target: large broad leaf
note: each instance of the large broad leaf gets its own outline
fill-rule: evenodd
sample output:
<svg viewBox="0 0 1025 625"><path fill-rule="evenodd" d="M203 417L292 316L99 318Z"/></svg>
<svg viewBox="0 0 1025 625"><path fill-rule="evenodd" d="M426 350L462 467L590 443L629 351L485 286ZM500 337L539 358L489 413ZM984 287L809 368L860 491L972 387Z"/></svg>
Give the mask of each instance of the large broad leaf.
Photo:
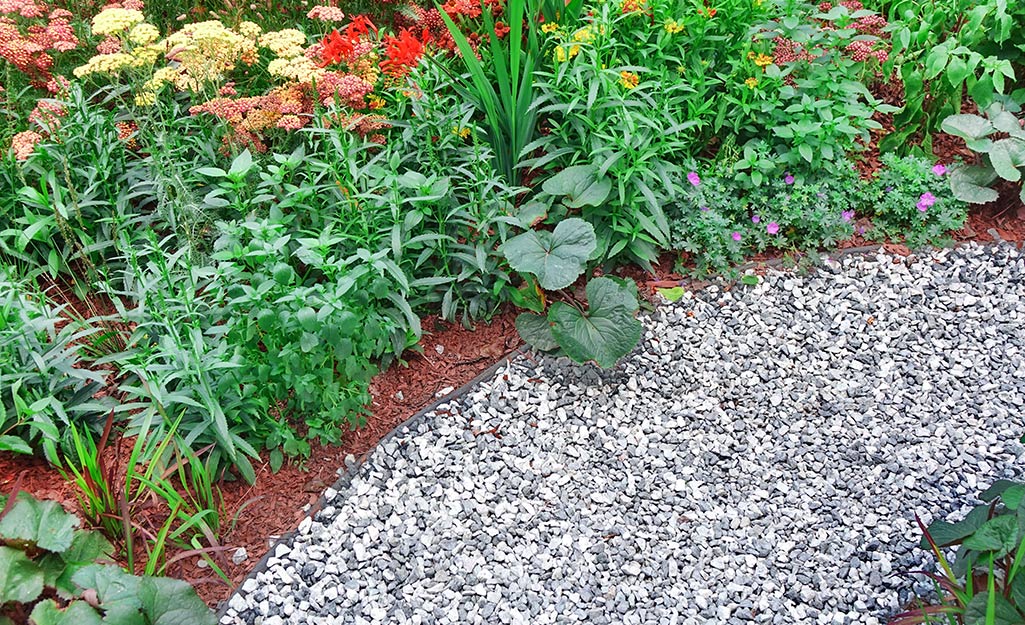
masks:
<svg viewBox="0 0 1025 625"><path fill-rule="evenodd" d="M73 575L82 568L95 564L98 560L109 559L113 553L113 547L99 532L91 531L78 531L69 549L62 554L50 554L43 558L40 563L47 575L46 582L47 586L55 587L62 598L69 598L76 595L79 587L73 582Z"/></svg>
<svg viewBox="0 0 1025 625"><path fill-rule="evenodd" d="M596 244L594 229L590 224L579 218L570 218L559 223L552 232L542 231L528 231L513 238L502 245L501 250L514 270L535 275L541 287L548 290L558 290L571 285L584 270L588 259Z"/></svg>
<svg viewBox="0 0 1025 625"><path fill-rule="evenodd" d="M139 613L142 606L139 596L140 579L123 571L119 567L111 565L91 565L82 568L72 576L73 582L82 589L92 589L96 591L98 600L105 613L107 623L140 622Z"/></svg>
<svg viewBox="0 0 1025 625"><path fill-rule="evenodd" d="M72 602L65 610L61 611L53 600L47 600L36 605L31 614L29 620L32 625L103 625L100 615L89 605L83 601Z"/></svg>
<svg viewBox="0 0 1025 625"><path fill-rule="evenodd" d="M578 165L566 168L545 181L542 185L542 189L547 193L558 196L565 196L564 204L573 208L579 208L585 206L600 206L608 197L612 188L612 180L605 176L599 176L597 168L593 165Z"/></svg>
<svg viewBox="0 0 1025 625"><path fill-rule="evenodd" d="M949 134L957 136L967 140L977 139L990 135L994 130L992 123L988 120L978 115L964 114L957 114L945 118L941 124L943 131Z"/></svg>
<svg viewBox="0 0 1025 625"><path fill-rule="evenodd" d="M1003 179L1013 182L1018 182L1021 178L1021 174L1018 168L1020 164L1020 151L1017 144L1017 140L1008 138L993 142L988 153L991 163L995 172Z"/></svg>
<svg viewBox="0 0 1025 625"><path fill-rule="evenodd" d="M4 546L0 548L0 604L10 602L27 603L33 601L39 597L43 589L44 574L42 570L20 550Z"/></svg>
<svg viewBox="0 0 1025 625"><path fill-rule="evenodd" d="M937 545L943 547L957 543L974 533L987 521L989 514L989 506L982 505L974 507L963 520L953 523L937 519L928 526L927 531ZM923 537L921 544L922 549L931 549L928 541Z"/></svg>
<svg viewBox="0 0 1025 625"><path fill-rule="evenodd" d="M1003 557L1016 548L1019 542L1017 517L1006 514L991 519L970 536L963 541L963 548L984 552L995 552L995 557Z"/></svg>
<svg viewBox="0 0 1025 625"><path fill-rule="evenodd" d="M142 606L142 610L151 625L216 625L217 619L188 583L176 579L147 577L141 579L139 586L139 596Z"/></svg>
<svg viewBox="0 0 1025 625"><path fill-rule="evenodd" d="M610 278L602 277L590 281L587 286L588 310L583 312L568 304L561 302L553 303L549 314L553 335L567 355L578 362L595 361L600 367L611 367L622 357L631 351L641 337L642 325L635 317L638 307L637 297L630 288Z"/></svg>
<svg viewBox="0 0 1025 625"><path fill-rule="evenodd" d="M58 503L51 501L38 501L24 492L0 522L0 537L28 541L45 550L59 553L69 548L74 537L74 530L78 523L78 519L64 511Z"/></svg>
<svg viewBox="0 0 1025 625"><path fill-rule="evenodd" d="M950 174L950 185L952 192L957 199L968 203L983 204L995 201L999 196L997 191L988 187L996 178L996 174L992 169L981 167L957 167Z"/></svg>
<svg viewBox="0 0 1025 625"><path fill-rule="evenodd" d="M973 596L966 607L963 619L964 625L1022 625L1025 621L1016 609L1000 594L991 594L986 591ZM990 610L990 603L992 603L993 618L989 619L987 615Z"/></svg>
<svg viewBox="0 0 1025 625"><path fill-rule="evenodd" d="M988 488L978 495L980 500L988 503L1003 495L1005 491L1016 485L1021 485L1017 482L1004 479L998 479Z"/></svg>
<svg viewBox="0 0 1025 625"><path fill-rule="evenodd" d="M531 313L522 313L516 319L515 324L519 334L526 343L541 351L551 351L557 349L559 345L554 336L548 318L539 314Z"/></svg>

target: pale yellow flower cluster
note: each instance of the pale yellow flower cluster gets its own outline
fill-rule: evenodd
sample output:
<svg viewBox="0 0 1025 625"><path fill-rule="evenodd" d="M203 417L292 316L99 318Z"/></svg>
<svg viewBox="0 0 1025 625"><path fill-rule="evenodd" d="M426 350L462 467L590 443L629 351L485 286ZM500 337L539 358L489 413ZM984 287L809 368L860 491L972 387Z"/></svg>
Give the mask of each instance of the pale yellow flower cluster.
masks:
<svg viewBox="0 0 1025 625"><path fill-rule="evenodd" d="M146 23L139 23L132 28L128 34L128 40L135 45L146 46L155 43L160 37L160 33L156 26Z"/></svg>
<svg viewBox="0 0 1025 625"><path fill-rule="evenodd" d="M310 59L303 56L289 58L278 58L271 61L268 65L268 73L273 76L302 83L308 84L319 78L325 71Z"/></svg>
<svg viewBox="0 0 1025 625"><path fill-rule="evenodd" d="M109 35L123 32L144 21L145 17L141 11L121 8L109 8L102 11L92 19L92 32L96 35Z"/></svg>
<svg viewBox="0 0 1025 625"><path fill-rule="evenodd" d="M96 74L100 74L113 75L133 66L136 59L132 54L124 53L115 53L113 54L105 54L93 56L83 65L75 68L73 72L76 77L81 78Z"/></svg>
<svg viewBox="0 0 1025 625"><path fill-rule="evenodd" d="M179 65L173 81L178 90L198 90L204 85L222 81L227 73L233 70L238 62L253 64L258 58L258 51L254 38L227 28L219 21L212 20L203 22L187 24L180 30L166 38L167 58L172 61L176 61ZM253 31L247 27L247 31L250 35Z"/></svg>
<svg viewBox="0 0 1025 625"><path fill-rule="evenodd" d="M261 27L256 23L249 21L243 21L238 25L237 32L243 36L256 42L263 32Z"/></svg>
<svg viewBox="0 0 1025 625"><path fill-rule="evenodd" d="M269 48L277 56L284 59L288 59L302 56L306 42L306 36L301 32L295 29L284 29L284 30L268 32L259 37L259 42L261 46Z"/></svg>

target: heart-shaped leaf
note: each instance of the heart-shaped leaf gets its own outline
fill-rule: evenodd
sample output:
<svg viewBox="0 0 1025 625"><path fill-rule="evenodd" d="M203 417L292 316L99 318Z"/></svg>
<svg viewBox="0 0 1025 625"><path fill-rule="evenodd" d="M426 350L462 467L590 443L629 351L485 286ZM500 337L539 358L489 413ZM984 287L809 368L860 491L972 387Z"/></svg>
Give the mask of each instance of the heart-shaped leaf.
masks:
<svg viewBox="0 0 1025 625"><path fill-rule="evenodd" d="M977 530L987 521L989 514L989 506L981 505L972 509L965 518L960 521L953 523L937 519L928 526L927 531L937 545L944 547L958 542L969 536ZM922 548L929 549L929 545L924 537L921 543Z"/></svg>
<svg viewBox="0 0 1025 625"><path fill-rule="evenodd" d="M631 351L640 339L642 328L641 324L635 317L638 307L637 297L629 287L606 276L590 280L587 286L588 310L583 312L566 303L556 302L550 307L549 320L553 322L552 331L555 338L569 357L578 362L594 361L603 368L611 367L622 357Z"/></svg>
<svg viewBox="0 0 1025 625"><path fill-rule="evenodd" d="M215 615L211 612L189 584L180 580L165 578L143 577L139 584L139 596L142 606L142 610L151 625L216 625L217 621Z"/></svg>
<svg viewBox="0 0 1025 625"><path fill-rule="evenodd" d="M39 501L26 495L22 494L0 522L0 537L30 541L41 549L54 552L62 552L69 548L74 536L74 530L78 523L78 519L64 511L59 504L53 501Z"/></svg>
<svg viewBox="0 0 1025 625"><path fill-rule="evenodd" d="M1018 526L1016 517L1012 515L1002 515L991 519L970 536L963 541L963 548L979 551L992 551L996 557L1003 557L1018 546Z"/></svg>
<svg viewBox="0 0 1025 625"><path fill-rule="evenodd" d="M541 351L551 351L557 349L559 345L552 332L551 326L547 317L533 313L523 313L517 316L515 323L518 333L526 343Z"/></svg>
<svg viewBox="0 0 1025 625"><path fill-rule="evenodd" d="M542 189L547 193L557 196L565 196L565 204L572 208L579 208L583 206L598 206L606 200L612 189L612 180L604 176L599 176L597 167L588 164L568 167L564 169L545 181L542 185Z"/></svg>
<svg viewBox="0 0 1025 625"><path fill-rule="evenodd" d="M941 124L943 131L949 134L957 136L967 140L980 138L990 135L994 130L993 125L986 119L980 116L969 114L957 114L945 118Z"/></svg>
<svg viewBox="0 0 1025 625"><path fill-rule="evenodd" d="M584 220L577 218L569 218L559 223L552 232L542 231L528 231L509 240L501 246L501 250L514 270L535 275L541 287L547 290L558 290L571 285L584 270L588 259L597 244L593 227Z"/></svg>

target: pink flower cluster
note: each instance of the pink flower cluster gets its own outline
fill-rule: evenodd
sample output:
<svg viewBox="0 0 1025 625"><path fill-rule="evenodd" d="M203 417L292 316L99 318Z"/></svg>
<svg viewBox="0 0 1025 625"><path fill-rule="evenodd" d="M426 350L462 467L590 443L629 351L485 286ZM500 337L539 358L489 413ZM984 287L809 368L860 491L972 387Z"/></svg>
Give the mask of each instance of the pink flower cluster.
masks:
<svg viewBox="0 0 1025 625"><path fill-rule="evenodd" d="M46 5L29 0L0 0L0 57L10 63L19 71L27 75L36 86L45 88L52 93L60 91L64 84L50 74L54 61L51 52L66 52L74 49L80 45L70 21L72 13L64 9L49 10Z"/></svg>

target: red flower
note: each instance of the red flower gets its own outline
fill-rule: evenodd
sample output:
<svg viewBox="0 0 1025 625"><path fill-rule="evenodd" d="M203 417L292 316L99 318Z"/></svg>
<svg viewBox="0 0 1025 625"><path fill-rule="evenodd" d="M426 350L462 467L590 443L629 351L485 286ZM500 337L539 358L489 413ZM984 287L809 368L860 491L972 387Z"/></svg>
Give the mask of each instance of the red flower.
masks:
<svg viewBox="0 0 1025 625"><path fill-rule="evenodd" d="M338 63L347 58L350 58L354 51L354 47L352 41L342 36L337 29L327 35L322 41L321 60L322 60L321 67L334 63Z"/></svg>
<svg viewBox="0 0 1025 625"><path fill-rule="evenodd" d="M350 23L346 28L346 34L351 40L366 35L372 30L375 34L378 32L376 26L364 15L358 15L352 19Z"/></svg>
<svg viewBox="0 0 1025 625"><path fill-rule="evenodd" d="M383 41L387 58L381 62L381 67L384 72L394 77L401 77L406 75L412 67L417 65L425 50L425 44L430 38L430 33L425 29L423 33L423 42L419 39L408 29L402 29L397 37L393 36L386 36Z"/></svg>
<svg viewBox="0 0 1025 625"><path fill-rule="evenodd" d="M496 36L500 39L504 38L510 31L510 27L506 25L502 22L495 22L495 32Z"/></svg>

